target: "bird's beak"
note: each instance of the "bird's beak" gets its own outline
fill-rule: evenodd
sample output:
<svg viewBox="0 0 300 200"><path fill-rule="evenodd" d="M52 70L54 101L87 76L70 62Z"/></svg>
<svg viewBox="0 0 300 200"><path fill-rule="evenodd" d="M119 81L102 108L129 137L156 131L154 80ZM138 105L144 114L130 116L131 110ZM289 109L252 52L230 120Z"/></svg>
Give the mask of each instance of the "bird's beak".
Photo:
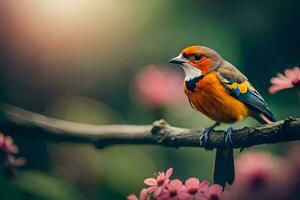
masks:
<svg viewBox="0 0 300 200"><path fill-rule="evenodd" d="M174 58L173 58L167 62L174 64L180 64L178 65L183 64L187 61L181 56L181 55L180 53L180 55Z"/></svg>

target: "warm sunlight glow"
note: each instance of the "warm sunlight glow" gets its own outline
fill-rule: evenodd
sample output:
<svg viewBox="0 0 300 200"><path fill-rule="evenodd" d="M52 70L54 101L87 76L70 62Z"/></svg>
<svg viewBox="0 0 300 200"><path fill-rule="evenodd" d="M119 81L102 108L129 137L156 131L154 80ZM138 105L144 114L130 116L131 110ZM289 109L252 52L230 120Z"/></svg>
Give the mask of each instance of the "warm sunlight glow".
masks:
<svg viewBox="0 0 300 200"><path fill-rule="evenodd" d="M46 13L44 14L49 14L53 16L54 17L75 17L79 15L86 9L89 4L89 1L87 0L42 0L44 1L40 1L35 5L39 6L42 11Z"/></svg>

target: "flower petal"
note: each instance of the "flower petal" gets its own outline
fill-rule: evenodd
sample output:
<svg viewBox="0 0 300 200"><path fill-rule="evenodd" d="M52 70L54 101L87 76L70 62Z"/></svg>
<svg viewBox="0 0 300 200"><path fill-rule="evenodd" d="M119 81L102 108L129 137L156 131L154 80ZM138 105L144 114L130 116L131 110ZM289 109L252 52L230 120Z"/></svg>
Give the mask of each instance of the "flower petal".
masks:
<svg viewBox="0 0 300 200"><path fill-rule="evenodd" d="M287 68L284 72L286 77L291 81L294 81L296 77L293 71L294 70L288 69Z"/></svg>
<svg viewBox="0 0 300 200"><path fill-rule="evenodd" d="M185 185L189 188L198 188L200 182L199 179L192 177L186 180Z"/></svg>
<svg viewBox="0 0 300 200"><path fill-rule="evenodd" d="M164 189L164 187L157 187L156 190L154 190L153 196L155 200L159 195L161 195Z"/></svg>
<svg viewBox="0 0 300 200"><path fill-rule="evenodd" d="M127 195L127 200L139 200L136 195L132 194L128 196Z"/></svg>
<svg viewBox="0 0 300 200"><path fill-rule="evenodd" d="M181 181L179 179L175 179L175 180L170 181L170 183L167 187L169 191L175 191L179 190L182 186L183 185Z"/></svg>
<svg viewBox="0 0 300 200"><path fill-rule="evenodd" d="M205 189L209 188L209 183L206 181L202 181L199 185L198 190L199 192L203 192Z"/></svg>
<svg viewBox="0 0 300 200"><path fill-rule="evenodd" d="M208 200L211 199L202 193L198 193L194 196L194 200Z"/></svg>
<svg viewBox="0 0 300 200"><path fill-rule="evenodd" d="M6 136L5 139L5 145L7 145L8 146L13 144L13 140L12 137L8 136Z"/></svg>
<svg viewBox="0 0 300 200"><path fill-rule="evenodd" d="M273 84L278 85L287 84L291 84L291 81L290 80L286 80L278 77L275 77L273 78L269 81Z"/></svg>
<svg viewBox="0 0 300 200"><path fill-rule="evenodd" d="M157 185L157 183L155 179L153 178L148 178L144 180L144 183L149 186L153 186Z"/></svg>
<svg viewBox="0 0 300 200"><path fill-rule="evenodd" d="M187 194L188 190L187 187L184 185L179 189L179 192L186 192Z"/></svg>
<svg viewBox="0 0 300 200"><path fill-rule="evenodd" d="M155 200L164 200L168 199L169 195L170 197L168 190L164 189L162 193L161 192L160 196L156 197L153 196Z"/></svg>
<svg viewBox="0 0 300 200"><path fill-rule="evenodd" d="M18 153L19 151L18 147L15 145L9 145L11 146L6 146L5 150L9 153Z"/></svg>
<svg viewBox="0 0 300 200"><path fill-rule="evenodd" d="M269 88L269 93L273 94L281 90L288 89L293 87L293 85L285 86L280 86L274 85Z"/></svg>
<svg viewBox="0 0 300 200"><path fill-rule="evenodd" d="M291 81L286 77L286 76L280 73L279 74L278 72L277 77L283 80Z"/></svg>
<svg viewBox="0 0 300 200"><path fill-rule="evenodd" d="M188 193L184 192L179 192L177 195L179 200L193 200L193 196Z"/></svg>
<svg viewBox="0 0 300 200"><path fill-rule="evenodd" d="M294 67L293 70L296 75L298 80L300 80L300 68L298 67Z"/></svg>
<svg viewBox="0 0 300 200"><path fill-rule="evenodd" d="M141 190L139 198L141 200L150 200L150 196L147 189L145 188Z"/></svg>
<svg viewBox="0 0 300 200"><path fill-rule="evenodd" d="M151 193L156 190L157 186L151 186L146 189L148 189L148 193Z"/></svg>
<svg viewBox="0 0 300 200"><path fill-rule="evenodd" d="M213 184L215 185L211 185L210 188L210 193L213 194L221 194L223 190L223 187L217 184Z"/></svg>
<svg viewBox="0 0 300 200"><path fill-rule="evenodd" d="M166 177L167 179L171 176L173 172L173 168L169 168L166 172Z"/></svg>

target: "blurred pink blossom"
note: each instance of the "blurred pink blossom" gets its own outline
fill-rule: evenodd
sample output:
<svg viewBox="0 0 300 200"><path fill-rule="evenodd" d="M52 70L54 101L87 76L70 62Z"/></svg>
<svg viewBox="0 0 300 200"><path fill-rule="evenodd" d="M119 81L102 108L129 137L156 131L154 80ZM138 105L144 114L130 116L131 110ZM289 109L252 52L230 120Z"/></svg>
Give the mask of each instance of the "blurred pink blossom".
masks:
<svg viewBox="0 0 300 200"><path fill-rule="evenodd" d="M150 196L148 190L144 188L143 188L140 193L139 198L135 195L133 194L128 196L127 199L128 200L150 200Z"/></svg>
<svg viewBox="0 0 300 200"><path fill-rule="evenodd" d="M177 179L170 181L170 182L166 189L164 189L161 195L156 198L158 200L187 200L189 199L189 195L186 193L182 191L182 186L183 186L182 182L178 179Z"/></svg>
<svg viewBox="0 0 300 200"><path fill-rule="evenodd" d="M190 198L187 198L192 200L195 197L200 194L203 194L204 190L207 190L205 189L209 188L209 183L206 181L204 181L200 182L199 179L192 177L185 181L185 185L182 186L182 192L188 194L186 195Z"/></svg>
<svg viewBox="0 0 300 200"><path fill-rule="evenodd" d="M299 171L300 173L300 158L299 154L300 150L300 142L295 142L295 144L289 149L288 154L288 158L291 163L290 167L291 166L296 167L296 171Z"/></svg>
<svg viewBox="0 0 300 200"><path fill-rule="evenodd" d="M160 195L163 191L165 187L169 184L170 179L169 179L173 172L173 168L169 168L166 172L167 173L161 172L159 172L157 177L156 179L152 178L148 178L144 180L144 183L149 186L148 191L151 192L149 193L154 192L153 194L154 198L155 198Z"/></svg>
<svg viewBox="0 0 300 200"><path fill-rule="evenodd" d="M202 199L209 200L220 200L223 189L223 187L219 185L215 184L208 187L204 190L204 193L205 197L203 198ZM201 194L195 197L196 200L201 200L201 199L202 195Z"/></svg>
<svg viewBox="0 0 300 200"><path fill-rule="evenodd" d="M299 154L300 150L300 142L296 142L289 151L287 157L288 155L288 159L289 163L287 167L288 168L287 171L289 172L290 176L291 183L292 182L296 182L299 187L300 185L300 158ZM300 191L299 192L300 194Z"/></svg>
<svg viewBox="0 0 300 200"><path fill-rule="evenodd" d="M150 65L137 74L135 83L137 90L137 95L138 99L142 104L151 108L158 108L178 103L184 99L183 91L179 89L184 87L182 86L183 82L183 79L180 73L173 70L161 67L154 65Z"/></svg>
<svg viewBox="0 0 300 200"><path fill-rule="evenodd" d="M269 88L269 92L272 94L273 94L281 90L292 88L300 85L300 68L296 66L297 67L295 67L291 69L287 69L284 71L284 75L280 73L276 76L278 77L274 77L271 79L271 83L274 84Z"/></svg>
<svg viewBox="0 0 300 200"><path fill-rule="evenodd" d="M17 146L13 143L13 139L9 136L4 136L1 132L0 134L0 150L1 150L7 153L18 153L19 150Z"/></svg>
<svg viewBox="0 0 300 200"><path fill-rule="evenodd" d="M226 191L222 197L225 200L241 200L239 199L247 200L251 200L255 199L259 200L272 199L283 199L288 184L287 179L289 172L285 171L288 169L284 160L263 151L250 151L246 152L239 157L235 163L236 167L236 178L234 184Z"/></svg>
<svg viewBox="0 0 300 200"><path fill-rule="evenodd" d="M272 175L275 169L277 160L271 155L267 153L263 152L255 151L251 151L253 152L248 152L244 154L242 154L236 162L236 178L235 182L236 184L245 185L249 186L249 187L254 189L259 187L263 187L263 185L267 183Z"/></svg>
<svg viewBox="0 0 300 200"><path fill-rule="evenodd" d="M289 185L289 189L293 191L290 193L295 195L296 194L300 199L300 193L299 189L300 185L300 158L299 154L300 148L300 142L296 142L289 151L287 157L288 155L288 160L289 162L286 168L287 173L284 175L288 177L289 182L286 183Z"/></svg>

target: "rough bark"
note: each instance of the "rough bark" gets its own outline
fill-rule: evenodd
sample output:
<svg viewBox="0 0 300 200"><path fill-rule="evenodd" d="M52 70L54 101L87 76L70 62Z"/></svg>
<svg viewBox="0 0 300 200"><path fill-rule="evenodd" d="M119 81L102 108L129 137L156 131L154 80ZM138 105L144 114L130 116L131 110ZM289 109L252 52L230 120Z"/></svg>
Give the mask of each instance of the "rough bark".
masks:
<svg viewBox="0 0 300 200"><path fill-rule="evenodd" d="M200 145L199 140L203 130L181 128L172 126L163 120L156 121L151 125L94 125L65 121L30 112L13 106L1 104L0 107L0 131L23 135L24 137L43 138L57 142L67 142L90 143L99 148L120 144L153 144L171 147L202 147L208 149L212 149L218 147L225 146L223 131L213 131L210 135L208 142L204 145ZM256 127L247 127L234 131L232 139L234 144L233 148L246 148L254 145L276 143L296 140L300 140L300 119L288 118L288 119L265 125Z"/></svg>

